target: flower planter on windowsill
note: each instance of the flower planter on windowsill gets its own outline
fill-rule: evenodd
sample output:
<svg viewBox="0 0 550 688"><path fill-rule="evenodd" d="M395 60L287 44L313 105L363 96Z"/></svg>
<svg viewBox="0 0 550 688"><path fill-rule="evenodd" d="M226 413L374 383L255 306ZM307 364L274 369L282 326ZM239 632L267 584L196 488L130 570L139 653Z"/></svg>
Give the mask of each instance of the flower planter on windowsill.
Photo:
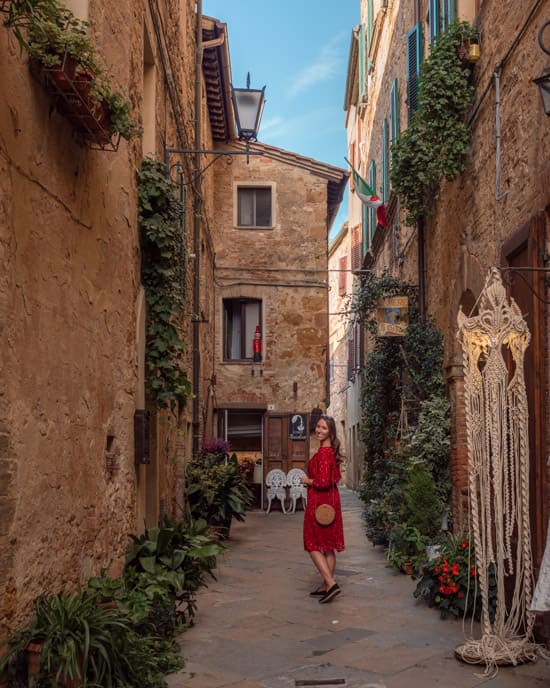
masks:
<svg viewBox="0 0 550 688"><path fill-rule="evenodd" d="M67 53L60 64L47 66L35 61L31 61L31 71L38 77L48 94L54 99L56 108L71 124L82 140L91 148L117 151L120 139L120 134L111 132L109 116L106 105L103 101L98 102L91 97L90 91L95 78L93 74L78 69L78 62Z"/></svg>

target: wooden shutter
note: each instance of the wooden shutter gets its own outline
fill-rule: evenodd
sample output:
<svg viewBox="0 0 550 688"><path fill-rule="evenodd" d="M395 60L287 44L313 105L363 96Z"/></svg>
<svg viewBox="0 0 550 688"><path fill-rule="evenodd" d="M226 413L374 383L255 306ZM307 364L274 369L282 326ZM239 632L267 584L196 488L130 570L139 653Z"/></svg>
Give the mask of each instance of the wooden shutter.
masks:
<svg viewBox="0 0 550 688"><path fill-rule="evenodd" d="M371 244L376 228L377 221L376 218L376 208L369 208L369 245ZM376 189L376 165L375 161L371 161L369 167L369 185L374 192Z"/></svg>
<svg viewBox="0 0 550 688"><path fill-rule="evenodd" d="M359 93L358 91L359 98L359 102L366 102L367 92L367 54L366 41L365 28L363 24L361 24L359 29L358 42L358 63Z"/></svg>
<svg viewBox="0 0 550 688"><path fill-rule="evenodd" d="M422 60L422 35L421 24L417 24L407 35L407 102L409 117L409 121L412 114L418 107L418 92L419 86L420 68Z"/></svg>
<svg viewBox="0 0 550 688"><path fill-rule="evenodd" d="M398 80L394 78L390 93L390 136L391 144L394 144L399 137L400 132L399 109L399 101Z"/></svg>
<svg viewBox="0 0 550 688"><path fill-rule="evenodd" d="M351 270L359 270L361 267L362 252L361 250L362 246L361 235L361 226L357 225L352 228L351 239L351 250L352 254L351 259Z"/></svg>
<svg viewBox="0 0 550 688"><path fill-rule="evenodd" d="M430 44L433 45L436 37L439 33L440 21L440 15L439 0L429 0L429 22L430 40Z"/></svg>
<svg viewBox="0 0 550 688"><path fill-rule="evenodd" d="M442 8L443 12L442 21L442 25L443 31L451 24L455 21L456 17L456 0L443 0L443 6Z"/></svg>
<svg viewBox="0 0 550 688"><path fill-rule="evenodd" d="M341 296L345 295L346 291L347 281L347 255L339 258L339 283L338 281L339 287L339 295Z"/></svg>
<svg viewBox="0 0 550 688"><path fill-rule="evenodd" d="M370 50L370 46L374 29L374 15L373 0L367 0L367 34L369 50Z"/></svg>
<svg viewBox="0 0 550 688"><path fill-rule="evenodd" d="M382 185L381 189L382 195L382 200L386 203L389 196L389 131L387 119L384 119L382 127Z"/></svg>
<svg viewBox="0 0 550 688"><path fill-rule="evenodd" d="M362 252L363 256L365 256L370 246L369 221L369 209L366 204L362 203Z"/></svg>

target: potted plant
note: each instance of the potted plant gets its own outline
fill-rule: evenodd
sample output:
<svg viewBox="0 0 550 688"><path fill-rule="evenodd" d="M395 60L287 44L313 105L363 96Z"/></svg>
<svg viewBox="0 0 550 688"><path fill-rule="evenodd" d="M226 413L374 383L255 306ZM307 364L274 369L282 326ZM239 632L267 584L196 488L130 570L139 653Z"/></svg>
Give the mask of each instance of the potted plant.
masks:
<svg viewBox="0 0 550 688"><path fill-rule="evenodd" d="M40 76L46 88L55 98L60 111L85 138L104 145L116 134L128 139L139 134L140 130L130 116L131 104L118 92L111 89L106 69L89 35L89 24L76 18L72 12L55 0L15 0L11 3L5 25L12 29L22 49L28 53L32 71Z"/></svg>
<svg viewBox="0 0 550 688"><path fill-rule="evenodd" d="M387 554L387 558L390 565L400 570L408 575L412 575L417 571L420 564L425 556L425 551L426 539L417 528L406 523L398 523L392 529Z"/></svg>
<svg viewBox="0 0 550 688"><path fill-rule="evenodd" d="M81 590L69 595L43 595L36 600L34 616L26 627L15 633L9 640L9 649L0 660L0 674L15 656L27 652L29 659L29 674L38 669L37 682L72 687L88 681L99 684L109 680L125 661L122 654L124 649L120 641L129 631L129 625L126 619L113 610L98 607L93 597Z"/></svg>
<svg viewBox="0 0 550 688"><path fill-rule="evenodd" d="M233 518L244 521L246 511L250 509L253 503L253 495L240 469L236 455L227 457L227 453L204 451L188 465L186 475L186 485L185 492L191 515L193 519L203 519L210 525L216 528L222 540L229 537L231 523Z"/></svg>
<svg viewBox="0 0 550 688"><path fill-rule="evenodd" d="M424 599L429 605L438 608L443 619L449 615L456 617L473 616L479 620L481 611L481 595L475 558L475 554L470 544L469 535L456 535L448 534L439 540L441 551L438 557L424 564L421 577L414 592L415 597ZM492 621L496 610L496 578L493 570L489 576L489 614Z"/></svg>

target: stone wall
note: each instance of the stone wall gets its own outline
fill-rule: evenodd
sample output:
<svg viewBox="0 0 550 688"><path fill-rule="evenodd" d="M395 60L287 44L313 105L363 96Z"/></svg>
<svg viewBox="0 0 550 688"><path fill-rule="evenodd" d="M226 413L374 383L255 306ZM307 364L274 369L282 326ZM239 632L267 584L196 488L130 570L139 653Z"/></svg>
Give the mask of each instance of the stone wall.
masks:
<svg viewBox="0 0 550 688"><path fill-rule="evenodd" d="M3 376L0 398L0 572L1 626L12 628L28 614L33 600L42 592L68 591L105 568L110 575L120 574L129 533L136 531L138 481L134 464L133 417L140 395L139 385L137 307L140 289L136 178L141 156L141 140L122 141L117 152L94 151L76 141L70 124L57 112L40 84L31 77L26 61L8 30L0 26L0 252L0 360ZM93 37L112 74L113 81L131 98L137 120L141 118L144 25L151 21L133 1L112 5L97 1L89 6ZM169 121L163 136L175 137L170 119L162 113L167 98L159 97L157 123ZM170 499L173 469L160 468L160 484ZM193 41L175 42L173 58L184 44L187 51L182 64L193 64ZM116 454L114 471L106 471L106 450ZM193 16L193 2L178 15L189 23ZM158 54L158 96L162 94L162 75ZM186 80L188 92L194 80Z"/></svg>
<svg viewBox="0 0 550 688"><path fill-rule="evenodd" d="M248 166L242 156L234 159L230 174L216 176L216 272L212 291L216 312L214 361L216 382L215 394L218 407L239 403L267 407L280 412L301 412L327 403L326 370L328 336L327 226L327 181L298 166L266 156L259 158L251 158ZM223 362L223 342L222 299L237 297L261 298L263 313L263 358L261 364ZM271 229L238 229L234 223L234 196L236 184L247 182L273 183L275 226Z"/></svg>

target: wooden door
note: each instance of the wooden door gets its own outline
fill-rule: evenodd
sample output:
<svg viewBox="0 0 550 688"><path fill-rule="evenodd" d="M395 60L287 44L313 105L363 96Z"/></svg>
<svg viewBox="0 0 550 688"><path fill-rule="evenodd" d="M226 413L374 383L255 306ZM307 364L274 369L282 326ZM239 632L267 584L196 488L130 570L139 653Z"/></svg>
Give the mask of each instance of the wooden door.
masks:
<svg viewBox="0 0 550 688"><path fill-rule="evenodd" d="M531 336L531 340L526 352L524 371L528 403L529 421L530 483L530 515L533 559L535 578L537 578L544 550L548 517L548 492L546 463L547 443L546 424L547 412L545 394L546 375L545 362L544 302L545 298L544 248L546 219L544 213L540 213L522 227L503 247L503 263L508 269L504 270L503 277L508 286L510 296L516 301L528 325Z"/></svg>
<svg viewBox="0 0 550 688"><path fill-rule="evenodd" d="M279 469L287 473L292 468L300 468L306 470L309 453L309 432L304 440L294 440L289 437L289 425L291 414L283 413L267 413L264 418L264 448L263 452L264 466L264 480L270 470ZM277 508L278 503L275 499L271 508ZM264 496L264 508L268 505Z"/></svg>

